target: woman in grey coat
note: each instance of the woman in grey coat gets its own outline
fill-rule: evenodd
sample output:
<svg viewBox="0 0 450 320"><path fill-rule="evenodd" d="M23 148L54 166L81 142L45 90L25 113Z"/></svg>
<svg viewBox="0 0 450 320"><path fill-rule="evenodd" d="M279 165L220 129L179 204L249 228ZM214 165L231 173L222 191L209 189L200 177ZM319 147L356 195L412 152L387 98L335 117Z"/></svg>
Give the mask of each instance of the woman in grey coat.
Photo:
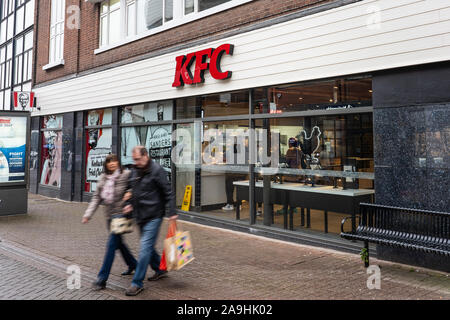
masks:
<svg viewBox="0 0 450 320"><path fill-rule="evenodd" d="M123 206L126 199L128 180L130 173L129 171L123 171L120 165L118 158L115 154L111 154L106 157L103 167L103 174L99 177L97 188L89 205L83 217L82 222L84 224L90 220L100 204L104 204L107 221L108 230L109 230L112 214L122 214ZM119 249L125 261L128 266L128 270L121 275L130 275L136 268L137 262L124 242L121 235L110 233L107 245L106 252L101 270L99 272L97 281L93 285L93 289L100 290L105 288L115 256L115 251Z"/></svg>

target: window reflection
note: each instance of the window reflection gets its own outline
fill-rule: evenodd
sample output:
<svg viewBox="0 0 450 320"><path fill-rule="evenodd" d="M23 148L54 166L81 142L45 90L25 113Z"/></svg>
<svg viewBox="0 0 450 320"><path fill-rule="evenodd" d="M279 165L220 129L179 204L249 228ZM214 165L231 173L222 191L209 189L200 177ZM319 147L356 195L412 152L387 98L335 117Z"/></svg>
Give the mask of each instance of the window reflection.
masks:
<svg viewBox="0 0 450 320"><path fill-rule="evenodd" d="M177 119L214 117L220 116L241 115L246 115L249 111L249 95L247 90L243 91L231 92L180 99L176 100L176 111Z"/></svg>
<svg viewBox="0 0 450 320"><path fill-rule="evenodd" d="M280 113L298 111L314 110L345 109L371 105L372 95L372 84L371 79L364 79L352 80L342 79L305 84L280 86L269 88L269 104L267 109L260 112L269 113Z"/></svg>

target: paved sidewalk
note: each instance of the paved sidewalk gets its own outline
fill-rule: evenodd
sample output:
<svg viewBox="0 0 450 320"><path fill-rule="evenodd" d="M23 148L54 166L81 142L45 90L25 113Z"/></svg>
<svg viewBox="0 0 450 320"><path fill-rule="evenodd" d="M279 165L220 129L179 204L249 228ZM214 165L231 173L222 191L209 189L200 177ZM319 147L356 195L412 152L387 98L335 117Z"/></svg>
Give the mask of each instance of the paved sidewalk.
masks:
<svg viewBox="0 0 450 320"><path fill-rule="evenodd" d="M39 300L43 299L50 300L114 300L117 299L103 291L99 292L92 291L89 286L82 286L78 289L68 289L66 279L44 271L0 253L0 300Z"/></svg>
<svg viewBox="0 0 450 320"><path fill-rule="evenodd" d="M145 281L145 291L134 299L450 299L450 277L446 274L372 259L371 263L381 266L381 290L369 290L366 285L368 276L359 256L313 247L297 245L180 221L180 227L191 232L196 260L178 272L172 272L168 278L152 283ZM80 222L87 203L70 203L30 194L28 216L0 217L0 238L5 241L0 243L0 255L3 247L11 251L22 249L25 255L45 257L49 264L68 265L75 264L80 266L88 280L82 279L88 283L97 274L103 258L107 236L105 220L100 209L89 224L83 226ZM124 299L123 290L131 283L131 277L123 277L119 274L127 268L118 253L113 268L108 294ZM138 251L138 232L124 236L135 257ZM167 229L167 222L163 223L158 243L160 249Z"/></svg>

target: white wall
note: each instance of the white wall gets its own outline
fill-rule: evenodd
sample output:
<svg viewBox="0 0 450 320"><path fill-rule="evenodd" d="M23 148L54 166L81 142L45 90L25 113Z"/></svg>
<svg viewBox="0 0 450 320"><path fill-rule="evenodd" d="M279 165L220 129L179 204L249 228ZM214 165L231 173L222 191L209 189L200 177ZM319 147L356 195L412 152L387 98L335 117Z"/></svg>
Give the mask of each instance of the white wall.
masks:
<svg viewBox="0 0 450 320"><path fill-rule="evenodd" d="M136 103L225 91L344 75L426 63L450 60L450 0L366 0L360 2L224 39L205 45L164 55L36 89L37 104L42 110L32 115L56 113ZM234 55L222 58L222 70L231 70L233 74L231 79L224 81L215 80L206 72L204 84L175 89L171 86L175 72L175 56L210 47L214 48L223 43L235 44Z"/></svg>

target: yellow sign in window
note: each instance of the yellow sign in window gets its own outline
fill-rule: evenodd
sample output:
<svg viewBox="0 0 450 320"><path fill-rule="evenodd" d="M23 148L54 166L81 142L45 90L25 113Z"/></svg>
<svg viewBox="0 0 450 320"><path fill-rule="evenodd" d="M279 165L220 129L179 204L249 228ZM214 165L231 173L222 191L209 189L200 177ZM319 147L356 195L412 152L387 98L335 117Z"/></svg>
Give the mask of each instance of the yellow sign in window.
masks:
<svg viewBox="0 0 450 320"><path fill-rule="evenodd" d="M181 210L185 211L189 211L191 199L192 190L192 186L191 185L187 185L185 189L185 192L183 202L181 209Z"/></svg>

